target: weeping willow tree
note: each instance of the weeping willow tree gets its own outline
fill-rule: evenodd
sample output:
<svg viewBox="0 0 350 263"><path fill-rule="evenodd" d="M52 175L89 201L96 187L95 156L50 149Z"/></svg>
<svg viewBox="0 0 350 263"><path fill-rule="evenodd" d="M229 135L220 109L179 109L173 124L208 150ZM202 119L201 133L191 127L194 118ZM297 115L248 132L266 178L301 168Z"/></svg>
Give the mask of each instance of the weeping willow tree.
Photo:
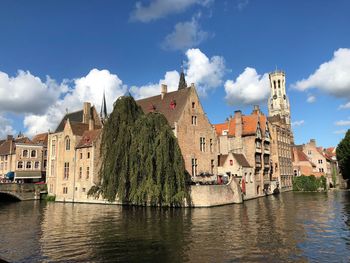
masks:
<svg viewBox="0 0 350 263"><path fill-rule="evenodd" d="M104 127L101 144L101 155L102 163L99 175L101 180L101 184L93 187L89 190L88 195L97 197L101 196L109 201L115 201L117 195L122 202L127 202L138 205L181 206L186 198L188 202L189 195L187 188L189 176L185 169L181 151L171 128L162 114L156 113L152 113L144 115L141 108L135 102L131 96L119 98L114 105L114 109Z"/></svg>

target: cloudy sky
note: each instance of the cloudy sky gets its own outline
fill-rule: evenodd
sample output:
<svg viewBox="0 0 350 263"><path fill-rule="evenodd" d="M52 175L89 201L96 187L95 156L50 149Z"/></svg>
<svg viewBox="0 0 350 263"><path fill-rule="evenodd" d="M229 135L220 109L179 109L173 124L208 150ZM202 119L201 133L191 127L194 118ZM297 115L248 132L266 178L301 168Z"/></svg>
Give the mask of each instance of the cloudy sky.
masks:
<svg viewBox="0 0 350 263"><path fill-rule="evenodd" d="M253 104L259 104L266 114L269 89L267 81L269 72L279 69L286 71L287 91L291 104L293 128L297 144L303 143L312 138L325 147L336 145L350 126L350 1L342 0L275 1L270 0L176 0L118 1L10 1L2 0L0 11L0 137L21 131L30 136L36 133L55 129L63 114L82 108L83 101L90 101L100 108L103 91L105 91L109 111L115 99L129 91L136 99L158 94L162 83L166 83L171 91L176 89L182 64L184 67L188 84L194 82L201 97L205 111L213 124L222 122L236 110L240 109L247 114L251 112Z"/></svg>

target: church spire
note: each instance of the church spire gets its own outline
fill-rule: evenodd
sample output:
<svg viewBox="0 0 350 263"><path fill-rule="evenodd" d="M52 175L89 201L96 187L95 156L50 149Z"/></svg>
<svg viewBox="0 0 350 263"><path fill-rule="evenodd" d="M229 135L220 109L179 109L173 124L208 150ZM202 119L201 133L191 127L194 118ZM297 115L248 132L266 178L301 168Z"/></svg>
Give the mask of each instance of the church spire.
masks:
<svg viewBox="0 0 350 263"><path fill-rule="evenodd" d="M182 89L187 88L187 84L185 79L185 75L183 70L183 66L181 66L181 70L180 77L179 81L178 90Z"/></svg>
<svg viewBox="0 0 350 263"><path fill-rule="evenodd" d="M103 95L101 107L100 116L102 122L104 122L106 120L107 116L107 109L105 96L105 92L104 91Z"/></svg>

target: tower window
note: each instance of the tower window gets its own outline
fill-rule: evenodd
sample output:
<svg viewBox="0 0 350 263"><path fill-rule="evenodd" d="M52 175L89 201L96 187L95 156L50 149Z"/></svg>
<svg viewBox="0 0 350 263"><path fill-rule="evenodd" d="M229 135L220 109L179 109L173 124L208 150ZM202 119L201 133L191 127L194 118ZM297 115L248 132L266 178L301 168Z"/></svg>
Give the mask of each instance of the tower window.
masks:
<svg viewBox="0 0 350 263"><path fill-rule="evenodd" d="M274 87L275 89L276 87L276 81L273 81Z"/></svg>
<svg viewBox="0 0 350 263"><path fill-rule="evenodd" d="M280 88L280 80L278 80L278 88Z"/></svg>

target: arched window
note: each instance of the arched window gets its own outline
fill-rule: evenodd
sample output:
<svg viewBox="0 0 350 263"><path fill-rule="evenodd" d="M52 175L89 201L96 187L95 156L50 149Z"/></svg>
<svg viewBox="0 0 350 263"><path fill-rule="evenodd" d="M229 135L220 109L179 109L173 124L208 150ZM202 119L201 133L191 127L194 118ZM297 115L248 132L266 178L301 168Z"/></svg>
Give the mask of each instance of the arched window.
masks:
<svg viewBox="0 0 350 263"><path fill-rule="evenodd" d="M273 81L274 87L275 89L276 87L276 81L275 80Z"/></svg>
<svg viewBox="0 0 350 263"><path fill-rule="evenodd" d="M23 157L28 157L28 150L23 150Z"/></svg>
<svg viewBox="0 0 350 263"><path fill-rule="evenodd" d="M65 140L65 144L66 150L70 150L70 138L67 136Z"/></svg>
<svg viewBox="0 0 350 263"><path fill-rule="evenodd" d="M31 153L31 157L34 158L36 157L36 150L32 150Z"/></svg>
<svg viewBox="0 0 350 263"><path fill-rule="evenodd" d="M280 88L280 80L278 80L278 88Z"/></svg>
<svg viewBox="0 0 350 263"><path fill-rule="evenodd" d="M21 161L19 161L17 166L19 170L20 169L23 169L23 162Z"/></svg>
<svg viewBox="0 0 350 263"><path fill-rule="evenodd" d="M30 161L29 160L26 164L26 168L29 169L31 169L32 165Z"/></svg>
<svg viewBox="0 0 350 263"><path fill-rule="evenodd" d="M39 168L39 161L36 161L34 166L36 170L37 169Z"/></svg>

